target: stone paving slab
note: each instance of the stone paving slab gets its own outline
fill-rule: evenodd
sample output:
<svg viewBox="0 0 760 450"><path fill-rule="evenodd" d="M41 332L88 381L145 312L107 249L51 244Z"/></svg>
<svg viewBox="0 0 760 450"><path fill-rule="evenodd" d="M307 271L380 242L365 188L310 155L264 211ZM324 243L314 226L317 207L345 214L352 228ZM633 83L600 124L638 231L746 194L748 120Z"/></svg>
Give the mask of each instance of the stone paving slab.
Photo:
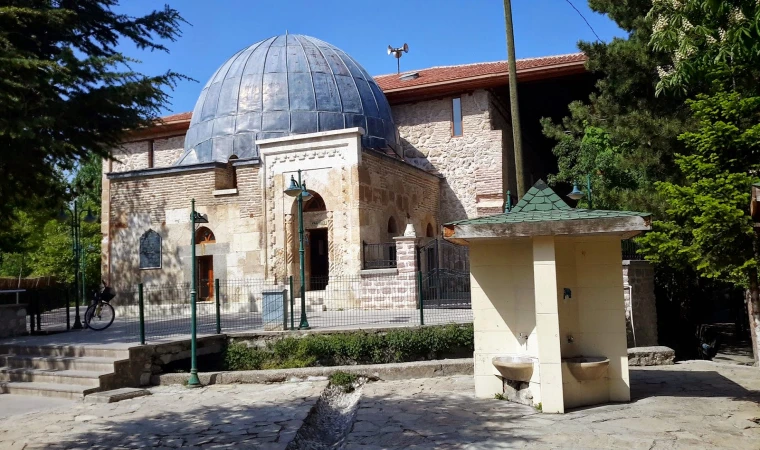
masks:
<svg viewBox="0 0 760 450"><path fill-rule="evenodd" d="M183 387L159 387L151 389L152 395L110 404L72 403L66 407L25 415L17 415L0 420L0 449L13 449L134 448L245 448L284 449L293 438L326 385L325 381L299 384L216 386L190 390Z"/></svg>
<svg viewBox="0 0 760 450"><path fill-rule="evenodd" d="M539 449L718 449L757 450L760 446L760 371L756 368L697 361L667 366L631 368L633 402L574 410L564 415L541 414L530 407L499 400L474 398L473 377L466 376L375 382L364 385L355 421L343 448L368 450L391 449L497 449L516 448ZM302 382L269 385L218 385L192 390L177 386L162 386L151 389L153 395L110 404L71 403L63 407L0 419L0 449L136 448L260 448L283 449L294 438L327 382Z"/></svg>
<svg viewBox="0 0 760 450"><path fill-rule="evenodd" d="M121 388L112 390L97 392L86 396L84 401L92 403L112 403L144 396L152 394L148 389L134 388Z"/></svg>
<svg viewBox="0 0 760 450"><path fill-rule="evenodd" d="M539 414L533 408L504 401L474 398L472 377L454 377L367 384L364 390L354 427L347 439L346 448L360 448L364 450L412 448L425 449L504 449L511 448L544 449L747 449L757 450L760 446L760 371L756 369L698 361L675 365L631 369L633 402L625 404L613 404L576 410L563 415Z"/></svg>

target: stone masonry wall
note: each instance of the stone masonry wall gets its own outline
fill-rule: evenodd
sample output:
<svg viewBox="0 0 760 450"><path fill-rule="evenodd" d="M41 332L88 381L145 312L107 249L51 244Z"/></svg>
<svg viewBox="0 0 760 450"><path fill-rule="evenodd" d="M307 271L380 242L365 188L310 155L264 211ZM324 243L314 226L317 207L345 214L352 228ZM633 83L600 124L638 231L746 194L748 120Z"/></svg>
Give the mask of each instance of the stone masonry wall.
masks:
<svg viewBox="0 0 760 450"><path fill-rule="evenodd" d="M109 163L111 167L110 172L122 172L149 168L149 158L148 154L151 147L151 140L142 140L124 143L121 147L111 150L115 159ZM173 165L180 157L184 149L184 135L164 138L160 138L153 140L153 167L168 167ZM104 164L104 168L109 166Z"/></svg>
<svg viewBox="0 0 760 450"><path fill-rule="evenodd" d="M657 325L657 316L654 289L654 268L648 261L624 260L623 265L624 299L625 297L627 339L629 348L634 347L656 346L658 342Z"/></svg>
<svg viewBox="0 0 760 450"><path fill-rule="evenodd" d="M237 166L238 193L231 195L214 195L217 179L226 176L224 168L108 181L104 190L104 211L111 211L104 216L103 273L112 285L129 289L141 282L148 284L179 283L188 281L190 270L190 199L195 198L197 211L208 215L209 224L205 225L215 234L216 243L197 245L197 256L212 255L215 278L237 278L263 276L265 267L261 185L258 166ZM158 269L139 269L139 239L149 228L158 232L162 239L162 267Z"/></svg>
<svg viewBox="0 0 760 450"><path fill-rule="evenodd" d="M18 336L26 334L26 305L20 304L18 305L13 304L9 305L0 305L0 338Z"/></svg>
<svg viewBox="0 0 760 450"><path fill-rule="evenodd" d="M361 272L361 308L366 309L413 309L417 307L418 288L416 248L417 238L413 236L411 237L403 236L395 238L397 255L397 268L393 269L365 270Z"/></svg>
<svg viewBox="0 0 760 450"><path fill-rule="evenodd" d="M360 195L359 207L360 211L361 239L368 243L382 243L391 242L393 237L403 232L407 223L412 223L418 235L424 234L429 223L436 232L439 226L438 217L439 213L440 179L404 162L365 151L359 171ZM388 234L389 217L394 217L398 227L397 234Z"/></svg>
<svg viewBox="0 0 760 450"><path fill-rule="evenodd" d="M407 161L430 172L444 175L441 190L440 222L445 223L450 221L487 215L503 210L504 175L502 152L503 142L503 131L494 127L490 102L491 95L486 90L477 90L471 93L461 94L463 121L463 136L452 137L452 97L391 106L393 117L398 128L405 157Z"/></svg>

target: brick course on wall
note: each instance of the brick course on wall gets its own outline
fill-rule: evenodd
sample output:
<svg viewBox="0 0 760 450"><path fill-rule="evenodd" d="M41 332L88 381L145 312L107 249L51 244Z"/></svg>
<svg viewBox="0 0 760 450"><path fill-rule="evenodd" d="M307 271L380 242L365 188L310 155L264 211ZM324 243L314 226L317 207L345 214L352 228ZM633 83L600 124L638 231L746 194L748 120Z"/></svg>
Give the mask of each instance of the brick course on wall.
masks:
<svg viewBox="0 0 760 450"><path fill-rule="evenodd" d="M486 215L503 207L503 161L502 157L503 131L495 128L491 118L490 94L484 90L477 90L471 93L461 94L463 136L453 137L451 129L452 111L452 98L430 100L392 106L393 117L398 128L405 157L409 162L430 172L442 174L445 178L442 184L440 214L441 223ZM479 182L479 176L488 175Z"/></svg>
<svg viewBox="0 0 760 450"><path fill-rule="evenodd" d="M412 223L418 235L423 235L429 223L435 231L439 228L438 215L440 188L440 179L405 162L382 156L365 150L359 172L360 194L359 206L362 240L369 243L391 242L393 235L388 233L389 217L394 217L398 227L396 235L403 233L407 223Z"/></svg>
<svg viewBox="0 0 760 450"><path fill-rule="evenodd" d="M418 297L418 289L416 247L417 239L413 237L396 237L397 269L366 270L361 272L361 308L366 309L409 309L417 307Z"/></svg>

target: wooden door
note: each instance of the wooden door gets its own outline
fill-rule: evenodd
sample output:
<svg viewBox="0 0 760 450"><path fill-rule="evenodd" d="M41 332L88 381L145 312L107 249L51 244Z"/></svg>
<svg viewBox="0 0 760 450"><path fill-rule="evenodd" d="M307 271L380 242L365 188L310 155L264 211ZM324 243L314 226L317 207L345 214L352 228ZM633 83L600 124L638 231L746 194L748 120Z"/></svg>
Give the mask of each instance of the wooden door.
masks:
<svg viewBox="0 0 760 450"><path fill-rule="evenodd" d="M202 256L198 258L199 295L199 299L212 299L214 295L214 283L213 260L213 256Z"/></svg>

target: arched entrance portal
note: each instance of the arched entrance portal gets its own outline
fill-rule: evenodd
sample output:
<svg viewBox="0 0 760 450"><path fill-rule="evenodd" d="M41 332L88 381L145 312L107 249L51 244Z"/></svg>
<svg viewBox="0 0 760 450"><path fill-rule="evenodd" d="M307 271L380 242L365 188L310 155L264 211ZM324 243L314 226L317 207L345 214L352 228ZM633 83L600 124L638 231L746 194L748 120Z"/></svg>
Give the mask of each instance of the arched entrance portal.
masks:
<svg viewBox="0 0 760 450"><path fill-rule="evenodd" d="M329 282L329 232L325 202L317 192L309 191L311 196L304 204L303 208L304 214L304 223L307 239L304 244L306 252L305 256L306 270L308 279L307 290L324 290Z"/></svg>
<svg viewBox="0 0 760 450"><path fill-rule="evenodd" d="M214 272L213 255L202 255L197 257L197 273L199 290L198 294L198 298L202 300L209 300L214 298ZM196 245L200 245L202 249L209 244L213 244L216 242L214 234L209 228L202 226L195 231L195 241Z"/></svg>

